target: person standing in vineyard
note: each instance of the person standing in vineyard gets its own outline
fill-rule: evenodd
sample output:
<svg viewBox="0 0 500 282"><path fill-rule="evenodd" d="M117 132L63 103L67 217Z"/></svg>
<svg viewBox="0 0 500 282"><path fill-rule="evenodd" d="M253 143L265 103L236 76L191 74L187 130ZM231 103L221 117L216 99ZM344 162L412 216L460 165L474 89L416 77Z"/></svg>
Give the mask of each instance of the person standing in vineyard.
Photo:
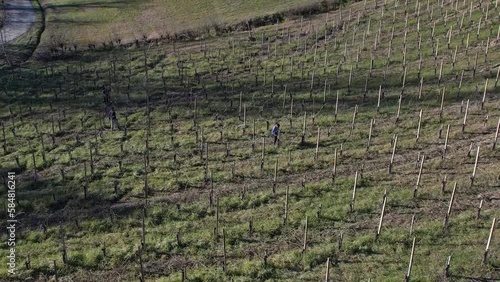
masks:
<svg viewBox="0 0 500 282"><path fill-rule="evenodd" d="M112 107L111 110L110 114L111 122L111 128L112 132L115 128L119 130L120 130L119 124L117 119L116 114L114 107Z"/></svg>
<svg viewBox="0 0 500 282"><path fill-rule="evenodd" d="M278 145L280 144L279 137L280 129L280 125L281 124L277 123L272 127L271 131L271 135L274 137L274 141L273 143L274 145Z"/></svg>

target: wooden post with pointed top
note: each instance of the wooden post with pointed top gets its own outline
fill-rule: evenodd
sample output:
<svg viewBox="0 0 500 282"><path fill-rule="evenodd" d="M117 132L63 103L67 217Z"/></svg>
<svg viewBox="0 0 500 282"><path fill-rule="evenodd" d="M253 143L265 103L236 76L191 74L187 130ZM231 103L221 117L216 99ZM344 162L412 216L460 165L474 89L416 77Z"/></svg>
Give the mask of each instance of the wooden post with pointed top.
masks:
<svg viewBox="0 0 500 282"><path fill-rule="evenodd" d="M368 140L366 150L368 151L370 147L372 135L373 126L374 122L374 119L371 119L370 122L370 126Z"/></svg>
<svg viewBox="0 0 500 282"><path fill-rule="evenodd" d="M422 118L422 108L419 113L419 117L417 130L416 137L416 142L418 142L420 135L421 124Z"/></svg>
<svg viewBox="0 0 500 282"><path fill-rule="evenodd" d="M334 160L332 172L332 185L335 186L336 175L337 165L337 148L335 148L334 151Z"/></svg>
<svg viewBox="0 0 500 282"><path fill-rule="evenodd" d="M375 238L376 241L379 238L381 231L383 220L384 215L385 211L386 202L387 198L385 194L384 196L383 203L381 213L378 227L377 232Z"/></svg>
<svg viewBox="0 0 500 282"><path fill-rule="evenodd" d="M358 175L358 171L355 172L355 177L354 182L352 196L350 203L350 212L352 213L354 209L355 199L357 183Z"/></svg>
<svg viewBox="0 0 500 282"><path fill-rule="evenodd" d="M414 228L415 216L415 214L413 214L411 219L410 228L409 235L412 236Z"/></svg>
<svg viewBox="0 0 500 282"><path fill-rule="evenodd" d="M380 84L379 87L378 97L377 104L377 113L379 113L381 98L382 91L381 86Z"/></svg>
<svg viewBox="0 0 500 282"><path fill-rule="evenodd" d="M402 98L402 94L400 94L398 100L398 106L396 118L395 122L398 123L399 121L401 109Z"/></svg>
<svg viewBox="0 0 500 282"><path fill-rule="evenodd" d="M405 282L409 282L410 281L411 271L413 263L413 259L415 247L416 236L415 238L414 236L413 240L412 247L408 269L407 273L405 277Z"/></svg>
<svg viewBox="0 0 500 282"><path fill-rule="evenodd" d="M339 95L339 91L337 89L336 97L336 101L334 115L334 120L335 124L337 122L338 106Z"/></svg>
<svg viewBox="0 0 500 282"><path fill-rule="evenodd" d="M469 100L468 98L466 105L465 114L464 112L464 117L462 125L462 133L464 133L465 128L467 120L468 111L469 107Z"/></svg>
<svg viewBox="0 0 500 282"><path fill-rule="evenodd" d="M487 243L483 257L483 264L487 264L488 260L488 255L491 241L495 226L496 222L496 218L493 218L493 219L489 235Z"/></svg>
<svg viewBox="0 0 500 282"><path fill-rule="evenodd" d="M415 198L417 193L417 191L420 185L422 172L423 168L424 161L425 159L425 155L422 155L422 157L420 165L419 172L416 185L415 186L413 193L413 198Z"/></svg>
<svg viewBox="0 0 500 282"><path fill-rule="evenodd" d="M496 132L494 138L493 144L492 146L492 150L494 150L496 146L497 140L498 142L498 137L500 129L500 119L499 117L498 123L496 128Z"/></svg>
<svg viewBox="0 0 500 282"><path fill-rule="evenodd" d="M485 101L487 92L488 82L488 78L486 78L484 89L483 95L481 103L481 110L485 109L484 108Z"/></svg>
<svg viewBox="0 0 500 282"><path fill-rule="evenodd" d="M329 282L329 269L330 263L330 259L329 257L327 258L326 267L325 282Z"/></svg>
<svg viewBox="0 0 500 282"><path fill-rule="evenodd" d="M444 228L446 229L448 228L449 218L451 214L451 210L454 202L455 193L456 191L457 183L455 182L452 193L450 200L449 205L447 212L445 216L444 223Z"/></svg>
<svg viewBox="0 0 500 282"><path fill-rule="evenodd" d="M445 190L447 182L447 174L445 174L442 181L441 182L442 184L441 189L443 195L445 192Z"/></svg>
<svg viewBox="0 0 500 282"><path fill-rule="evenodd" d="M444 160L444 158L446 154L448 143L450 129L450 125L447 125L447 129L446 133L444 146L443 149L443 153L442 157Z"/></svg>
<svg viewBox="0 0 500 282"><path fill-rule="evenodd" d="M396 134L394 141L392 153L390 162L388 170L388 173L391 174L392 170L393 163L394 161L394 157L397 144L398 137Z"/></svg>
<svg viewBox="0 0 500 282"><path fill-rule="evenodd" d="M450 275L450 270L451 260L451 256L448 256L447 261L445 267L445 277L449 277Z"/></svg>
<svg viewBox="0 0 500 282"><path fill-rule="evenodd" d="M481 199L479 206L477 210L476 219L477 221L480 217L480 215L483 204L483 199Z"/></svg>
<svg viewBox="0 0 500 282"><path fill-rule="evenodd" d="M443 111L445 96L446 87L443 87L441 100L440 111L440 120L442 119Z"/></svg>
<svg viewBox="0 0 500 282"><path fill-rule="evenodd" d="M471 182L470 187L472 187L473 186L476 175L476 172L478 161L480 149L480 146L478 146L477 149L475 161L474 167L470 180L471 178Z"/></svg>
<svg viewBox="0 0 500 282"><path fill-rule="evenodd" d="M245 135L246 133L246 104L244 104L243 107L243 126L242 135Z"/></svg>
<svg viewBox="0 0 500 282"><path fill-rule="evenodd" d="M304 239L302 251L303 255L306 251L307 247L307 243L308 227L308 217L306 214L305 222L304 235Z"/></svg>

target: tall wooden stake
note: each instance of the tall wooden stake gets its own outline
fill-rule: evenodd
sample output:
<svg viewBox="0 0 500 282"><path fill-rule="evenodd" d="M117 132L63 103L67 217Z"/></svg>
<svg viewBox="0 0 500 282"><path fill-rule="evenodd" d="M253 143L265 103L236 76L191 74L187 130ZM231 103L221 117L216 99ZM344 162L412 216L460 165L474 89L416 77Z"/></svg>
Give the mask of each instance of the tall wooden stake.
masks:
<svg viewBox="0 0 500 282"><path fill-rule="evenodd" d="M422 155L422 159L421 160L419 172L416 185L415 186L413 193L413 198L415 198L417 193L417 191L420 185L422 172L423 168L424 161L425 159L425 155Z"/></svg>
<svg viewBox="0 0 500 282"><path fill-rule="evenodd" d="M416 237L414 237L413 240L412 247L408 269L407 273L405 277L405 282L409 282L410 280L412 266L413 262L413 258L414 254L415 246Z"/></svg>
<svg viewBox="0 0 500 282"><path fill-rule="evenodd" d="M488 255L491 241L492 237L495 227L496 222L496 218L493 218L493 219L489 235L487 243L483 257L483 264L486 264L488 261Z"/></svg>
<svg viewBox="0 0 500 282"><path fill-rule="evenodd" d="M352 213L354 209L355 199L357 183L358 175L358 171L355 172L355 177L354 182L352 196L350 204L350 212Z"/></svg>
<svg viewBox="0 0 500 282"><path fill-rule="evenodd" d="M475 161L474 167L470 180L471 178L471 182L470 187L472 187L473 186L476 175L476 172L478 161L480 149L480 146L478 146L477 149Z"/></svg>

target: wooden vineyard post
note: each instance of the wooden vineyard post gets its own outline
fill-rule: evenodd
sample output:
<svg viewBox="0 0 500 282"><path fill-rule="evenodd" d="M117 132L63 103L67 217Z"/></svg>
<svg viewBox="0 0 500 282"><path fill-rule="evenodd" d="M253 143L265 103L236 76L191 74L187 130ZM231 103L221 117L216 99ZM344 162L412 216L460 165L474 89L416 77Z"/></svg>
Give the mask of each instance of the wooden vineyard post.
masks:
<svg viewBox="0 0 500 282"><path fill-rule="evenodd" d="M495 226L496 222L496 218L493 218L493 219L489 235L487 243L483 257L483 264L487 264L488 260L488 255L490 247L490 245L491 241Z"/></svg>
<svg viewBox="0 0 500 282"><path fill-rule="evenodd" d="M92 149L92 145L89 141L89 159L90 165L91 175L94 175L94 169L93 156Z"/></svg>
<svg viewBox="0 0 500 282"><path fill-rule="evenodd" d="M402 98L402 94L400 94L398 100L398 107L396 117L395 123L398 123L399 121L401 109Z"/></svg>
<svg viewBox="0 0 500 282"><path fill-rule="evenodd" d="M314 160L315 164L317 163L318 159L319 146L320 138L320 127L318 127L318 130L316 144L315 155Z"/></svg>
<svg viewBox="0 0 500 282"><path fill-rule="evenodd" d="M446 154L448 143L450 127L450 125L447 125L447 129L445 139L445 143L444 143L442 159L444 159Z"/></svg>
<svg viewBox="0 0 500 282"><path fill-rule="evenodd" d="M472 174L470 180L471 178L471 182L470 187L472 187L473 186L476 175L476 173L478 161L480 149L480 145L479 147L478 145L476 155L475 162Z"/></svg>
<svg viewBox="0 0 500 282"><path fill-rule="evenodd" d="M339 92L337 89L336 97L336 101L334 115L334 123L337 123L338 106L339 95Z"/></svg>
<svg viewBox="0 0 500 282"><path fill-rule="evenodd" d="M496 146L498 139L499 132L500 128L500 119L499 117L498 123L496 128L496 132L494 138L493 144L492 146L492 150L494 150Z"/></svg>
<svg viewBox="0 0 500 282"><path fill-rule="evenodd" d="M396 135L394 139L394 141L392 153L390 162L388 170L388 174L391 174L392 170L393 163L394 161L394 157L397 144L398 136Z"/></svg>
<svg viewBox="0 0 500 282"><path fill-rule="evenodd" d="M480 217L480 215L483 204L483 199L481 199L479 206L477 210L476 219L477 221Z"/></svg>
<svg viewBox="0 0 500 282"><path fill-rule="evenodd" d="M379 113L381 98L382 89L380 88L383 86L379 85L378 99L377 102L377 113Z"/></svg>
<svg viewBox="0 0 500 282"><path fill-rule="evenodd" d="M242 92L240 92L239 99L239 106L238 117L240 121L241 119L242 107Z"/></svg>
<svg viewBox="0 0 500 282"><path fill-rule="evenodd" d="M499 80L500 74L500 64L497 70L497 74L496 76L494 88L496 88ZM498 32L499 36L498 37L500 37L500 24L499 27L499 34ZM497 38L498 41L499 38Z"/></svg>
<svg viewBox="0 0 500 282"><path fill-rule="evenodd" d="M464 132L467 120L468 111L469 107L469 100L468 98L466 105L465 114L464 112L464 117L462 125L462 135Z"/></svg>
<svg viewBox="0 0 500 282"><path fill-rule="evenodd" d="M307 247L307 243L308 227L308 218L307 214L305 220L304 237L303 246L302 250L302 254L304 254L306 251Z"/></svg>
<svg viewBox="0 0 500 282"><path fill-rule="evenodd" d="M440 112L440 120L442 119L443 111L444 101L445 97L445 93L446 87L443 87L442 95L441 99Z"/></svg>
<svg viewBox="0 0 500 282"><path fill-rule="evenodd" d="M449 218L451 214L451 210L454 202L455 193L456 191L457 183L455 182L452 193L450 200L449 205L447 212L445 216L444 223L444 228L446 229L448 228Z"/></svg>
<svg viewBox="0 0 500 282"><path fill-rule="evenodd" d="M447 182L447 174L445 174L442 181L441 182L442 184L441 189L443 195L445 192L445 190Z"/></svg>
<svg viewBox="0 0 500 282"><path fill-rule="evenodd" d="M409 282L410 280L411 272L413 263L413 259L415 247L416 236L415 238L414 236L413 240L411 253L408 268L407 273L405 277L405 282Z"/></svg>
<svg viewBox="0 0 500 282"><path fill-rule="evenodd" d="M358 171L355 172L355 177L354 182L352 196L350 203L350 212L352 213L354 209L355 199L357 183L358 175Z"/></svg>
<svg viewBox="0 0 500 282"><path fill-rule="evenodd" d="M252 122L252 151L256 150L255 149L256 135L255 123L255 119L253 119Z"/></svg>
<svg viewBox="0 0 500 282"><path fill-rule="evenodd" d="M335 186L336 174L337 167L336 169L337 163L337 148L335 148L334 151L334 160L332 172L332 185Z"/></svg>
<svg viewBox="0 0 500 282"><path fill-rule="evenodd" d="M378 227L377 232L375 238L376 241L379 238L381 231L383 220L384 215L385 211L386 202L387 198L386 194L384 194L383 203L380 218Z"/></svg>
<svg viewBox="0 0 500 282"><path fill-rule="evenodd" d="M366 150L368 151L370 147L372 135L373 126L374 122L374 119L371 119L370 122L370 126L368 140Z"/></svg>
<svg viewBox="0 0 500 282"><path fill-rule="evenodd" d="M242 135L244 136L246 133L246 104L244 104L243 107L243 126Z"/></svg>
<svg viewBox="0 0 500 282"><path fill-rule="evenodd" d="M422 157L420 165L419 172L416 185L415 186L413 193L413 198L415 198L417 193L417 191L420 185L422 172L423 168L424 161L425 159L425 155L422 155Z"/></svg>
<svg viewBox="0 0 500 282"><path fill-rule="evenodd" d="M420 135L421 124L422 118L422 108L419 113L419 117L417 130L416 137L416 142L418 142Z"/></svg>
<svg viewBox="0 0 500 282"><path fill-rule="evenodd" d="M484 108L484 105L486 97L488 84L488 78L486 78L484 89L483 95L481 103L481 110L485 109Z"/></svg>
<svg viewBox="0 0 500 282"><path fill-rule="evenodd" d="M329 257L327 258L326 267L325 282L329 282L329 269L330 263L330 259Z"/></svg>
<svg viewBox="0 0 500 282"><path fill-rule="evenodd" d="M423 87L423 77L421 77L420 82L418 94L418 100L421 100L422 93Z"/></svg>
<svg viewBox="0 0 500 282"><path fill-rule="evenodd" d="M450 270L451 260L451 256L448 256L447 261L445 267L445 277L449 277L450 275Z"/></svg>

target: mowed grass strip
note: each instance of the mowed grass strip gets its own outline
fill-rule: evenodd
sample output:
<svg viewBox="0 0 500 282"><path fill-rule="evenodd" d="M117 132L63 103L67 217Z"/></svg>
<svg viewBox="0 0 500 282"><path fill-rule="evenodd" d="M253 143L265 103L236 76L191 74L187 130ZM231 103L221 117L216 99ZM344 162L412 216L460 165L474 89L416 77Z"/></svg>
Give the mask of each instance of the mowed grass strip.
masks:
<svg viewBox="0 0 500 282"><path fill-rule="evenodd" d="M316 0L223 0L187 0L183 1L165 0L118 0L104 1L82 0L41 0L42 5L45 9L47 22L47 28L42 40L42 44L51 44L55 45L59 43L84 45L117 40L131 41L145 37L159 37L160 35L171 34L189 29L195 29L216 24L233 24L256 17L320 2Z"/></svg>

